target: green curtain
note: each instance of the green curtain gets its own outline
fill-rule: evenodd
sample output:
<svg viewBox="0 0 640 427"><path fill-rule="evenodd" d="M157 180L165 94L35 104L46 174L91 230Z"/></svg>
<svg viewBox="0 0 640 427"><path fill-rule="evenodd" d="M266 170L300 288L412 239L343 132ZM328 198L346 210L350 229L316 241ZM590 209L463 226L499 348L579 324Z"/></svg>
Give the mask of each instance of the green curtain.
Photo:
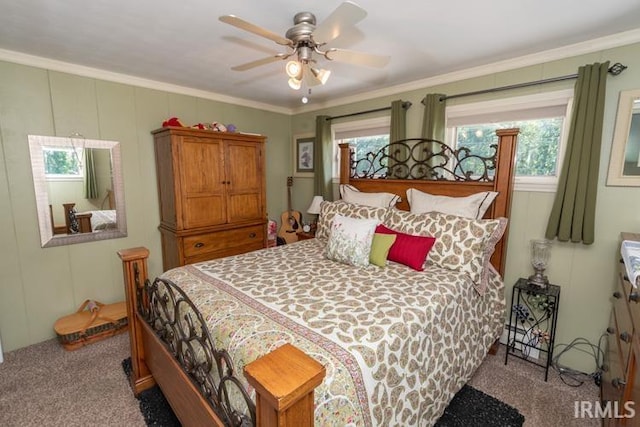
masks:
<svg viewBox="0 0 640 427"><path fill-rule="evenodd" d="M442 94L427 94L422 102L424 105L424 113L422 131L422 138L432 139L444 142L445 134L445 119L446 95Z"/></svg>
<svg viewBox="0 0 640 427"><path fill-rule="evenodd" d="M444 142L445 134L445 109L446 105L445 94L426 94L422 102L424 106L424 114L421 138L431 139ZM427 160L427 153L423 151L414 154L419 162ZM432 152L439 152L442 147L432 142L429 147ZM427 163L430 167L438 163L438 158L433 158Z"/></svg>
<svg viewBox="0 0 640 427"><path fill-rule="evenodd" d="M93 149L85 148L84 151L84 159L85 163L84 168L84 176L85 198L88 199L97 199L99 196L98 189L98 185L96 175Z"/></svg>
<svg viewBox="0 0 640 427"><path fill-rule="evenodd" d="M394 142L406 139L406 121L407 109L404 102L401 100L396 100L391 103L390 141L390 143L388 155L394 157L389 157L387 161L388 171L389 169L388 178L394 178L393 167L396 162L394 159L406 159L409 154L406 147L401 145L395 146ZM402 178L399 175L398 178Z"/></svg>
<svg viewBox="0 0 640 427"><path fill-rule="evenodd" d="M574 91L574 100L566 153L560 174L558 187L545 234L548 240L556 237L560 241L582 242L584 244L592 244L594 240L595 211L602 135L606 82L609 62L597 63L580 67Z"/></svg>
<svg viewBox="0 0 640 427"><path fill-rule="evenodd" d="M390 142L393 142L405 139L406 137L406 112L405 103L401 100L396 100L391 103L391 112L390 135Z"/></svg>
<svg viewBox="0 0 640 427"><path fill-rule="evenodd" d="M333 152L330 117L325 115L316 116L316 131L314 167L315 173L315 195L321 195L326 200L333 201L332 174L332 154Z"/></svg>

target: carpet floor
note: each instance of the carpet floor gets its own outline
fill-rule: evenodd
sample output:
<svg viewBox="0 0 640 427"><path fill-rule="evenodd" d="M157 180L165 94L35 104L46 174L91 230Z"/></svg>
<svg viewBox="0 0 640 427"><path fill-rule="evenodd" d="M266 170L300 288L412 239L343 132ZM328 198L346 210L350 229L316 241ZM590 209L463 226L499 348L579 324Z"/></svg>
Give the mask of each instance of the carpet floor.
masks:
<svg viewBox="0 0 640 427"><path fill-rule="evenodd" d="M58 427L110 426L145 427L146 423L139 407L139 402L133 395L122 369L122 361L129 356L128 334L123 334L68 353L54 339L4 354L4 363L0 364L0 425L12 427L47 426ZM497 399L517 409L525 418L524 427L589 426L601 426L601 420L574 419L574 401L579 400L595 401L599 399L598 388L591 381L578 388L566 386L554 372L550 372L549 382L544 382L543 370L518 359L509 359L508 365L504 365L504 347L497 356L488 356L469 383L472 387Z"/></svg>

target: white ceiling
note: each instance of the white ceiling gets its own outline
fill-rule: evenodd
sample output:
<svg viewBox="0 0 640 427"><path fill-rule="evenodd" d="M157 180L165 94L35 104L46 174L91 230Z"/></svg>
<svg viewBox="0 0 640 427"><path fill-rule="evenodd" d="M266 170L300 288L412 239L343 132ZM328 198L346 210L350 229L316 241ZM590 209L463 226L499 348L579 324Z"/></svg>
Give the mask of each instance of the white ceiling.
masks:
<svg viewBox="0 0 640 427"><path fill-rule="evenodd" d="M286 51L283 47L269 40L220 22L219 15L232 14L283 36L296 13L306 11L314 13L319 23L341 4L341 0L319 2L307 0L189 0L185 1L149 0L0 0L0 59L19 53L175 85L251 102L257 102L289 111L299 109L302 92L289 89L284 69L285 61L280 61L242 72L232 71L230 67ZM392 56L389 64L383 70L321 60L320 65L331 70L332 74L327 85L313 87L309 107L463 70L578 44L584 48L583 42L610 36L607 40L640 41L640 0L447 0L355 0L368 14L363 20L331 42L329 46Z"/></svg>

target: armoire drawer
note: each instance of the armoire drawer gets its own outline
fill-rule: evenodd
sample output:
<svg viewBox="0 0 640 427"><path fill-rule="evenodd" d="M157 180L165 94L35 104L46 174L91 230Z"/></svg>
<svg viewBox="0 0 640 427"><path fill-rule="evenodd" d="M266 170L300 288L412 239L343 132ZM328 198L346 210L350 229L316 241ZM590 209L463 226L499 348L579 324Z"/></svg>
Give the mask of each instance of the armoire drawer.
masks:
<svg viewBox="0 0 640 427"><path fill-rule="evenodd" d="M262 224L252 226L220 231L185 237L183 239L183 249L185 258L190 258L203 256L206 254L223 251L230 254L241 253L236 251L236 249L249 246L257 249L263 247L265 228Z"/></svg>

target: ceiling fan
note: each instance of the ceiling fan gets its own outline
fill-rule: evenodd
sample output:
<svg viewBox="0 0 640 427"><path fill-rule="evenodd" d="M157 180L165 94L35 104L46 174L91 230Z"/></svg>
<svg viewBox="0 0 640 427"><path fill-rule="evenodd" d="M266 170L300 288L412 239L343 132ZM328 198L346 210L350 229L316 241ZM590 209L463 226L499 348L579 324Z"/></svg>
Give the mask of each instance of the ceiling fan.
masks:
<svg viewBox="0 0 640 427"><path fill-rule="evenodd" d="M352 2L346 1L339 6L323 21L316 26L316 16L310 12L299 12L293 18L294 26L287 30L284 37L233 15L220 16L219 20L225 23L268 39L288 48L287 53L281 53L232 67L235 71L243 71L274 62L295 57L286 64L286 71L289 78L289 86L294 89L300 89L303 82L309 87L321 84L325 84L331 72L325 69L318 68L317 61L313 56L319 56L331 61L334 60L359 65L382 68L388 64L391 57L336 48L325 48L326 44L337 38L345 28L354 25L366 17L367 12L359 6Z"/></svg>

